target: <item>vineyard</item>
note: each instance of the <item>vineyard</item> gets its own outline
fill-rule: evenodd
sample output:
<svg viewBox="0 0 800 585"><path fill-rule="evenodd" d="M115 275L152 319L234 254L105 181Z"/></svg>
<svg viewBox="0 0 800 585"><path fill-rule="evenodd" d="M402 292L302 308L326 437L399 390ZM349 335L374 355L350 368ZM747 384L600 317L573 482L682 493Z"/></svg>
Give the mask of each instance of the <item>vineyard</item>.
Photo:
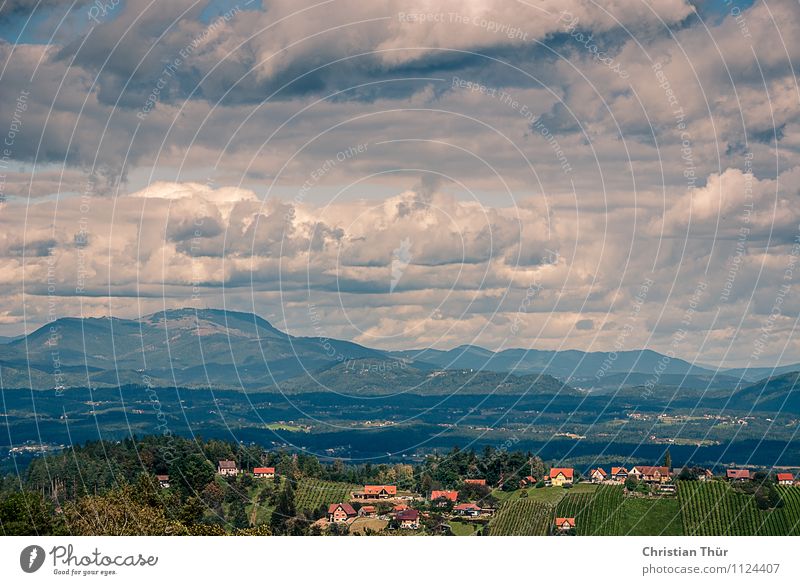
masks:
<svg viewBox="0 0 800 585"><path fill-rule="evenodd" d="M302 479L295 485L295 499L296 509L299 511L307 510L312 511L323 505L334 503L349 501L351 492L359 487L351 484L328 481L308 478Z"/></svg>
<svg viewBox="0 0 800 585"><path fill-rule="evenodd" d="M554 517L554 510L553 506L533 499L519 498L505 502L499 509L488 525L489 535L504 536L539 536L547 534Z"/></svg>
<svg viewBox="0 0 800 585"><path fill-rule="evenodd" d="M782 507L767 511L759 510L753 497L737 492L724 483L714 481L705 483L689 482L682 482L678 490L684 527L687 535L800 535L800 488L792 487L780 487L778 491L784 503Z"/></svg>
<svg viewBox="0 0 800 585"><path fill-rule="evenodd" d="M557 504L556 511L556 517L574 517L576 521L576 534L581 535L618 535L620 530L620 517L623 506L623 492L621 486L600 486L596 491L584 493L569 493Z"/></svg>

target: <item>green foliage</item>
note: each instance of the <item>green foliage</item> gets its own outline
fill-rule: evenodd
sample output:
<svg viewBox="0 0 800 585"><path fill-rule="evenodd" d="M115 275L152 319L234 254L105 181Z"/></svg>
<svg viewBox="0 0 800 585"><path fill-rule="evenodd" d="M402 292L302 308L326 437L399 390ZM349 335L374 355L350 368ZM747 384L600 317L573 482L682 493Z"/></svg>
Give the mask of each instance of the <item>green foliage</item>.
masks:
<svg viewBox="0 0 800 585"><path fill-rule="evenodd" d="M525 499L514 498L504 502L488 524L488 533L492 535L507 536L539 536L547 534L549 528L553 521L553 506L531 498Z"/></svg>

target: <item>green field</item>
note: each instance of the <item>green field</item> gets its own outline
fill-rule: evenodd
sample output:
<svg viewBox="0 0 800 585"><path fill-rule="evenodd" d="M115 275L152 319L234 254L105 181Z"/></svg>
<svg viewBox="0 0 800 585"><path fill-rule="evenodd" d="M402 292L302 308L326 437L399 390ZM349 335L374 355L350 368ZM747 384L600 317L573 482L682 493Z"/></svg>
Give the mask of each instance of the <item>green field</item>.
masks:
<svg viewBox="0 0 800 585"><path fill-rule="evenodd" d="M351 492L360 487L356 485L315 479L302 479L295 485L295 504L298 512L305 510L314 511L322 505L326 506L331 503L345 502L349 501Z"/></svg>
<svg viewBox="0 0 800 585"><path fill-rule="evenodd" d="M681 519L680 504L676 498L624 498L619 515L618 534L635 536L648 535L678 536L683 534L683 527Z"/></svg>
<svg viewBox="0 0 800 585"><path fill-rule="evenodd" d="M595 490L590 491L582 490L573 490L562 498L556 508L556 517L574 517L576 521L576 534L581 535L616 535L620 532L619 528L623 501L623 492L621 486L600 486Z"/></svg>
<svg viewBox="0 0 800 585"><path fill-rule="evenodd" d="M545 503L534 498L509 498L498 510L488 525L489 535L518 536L537 536L546 535L554 517L554 508L551 504Z"/></svg>

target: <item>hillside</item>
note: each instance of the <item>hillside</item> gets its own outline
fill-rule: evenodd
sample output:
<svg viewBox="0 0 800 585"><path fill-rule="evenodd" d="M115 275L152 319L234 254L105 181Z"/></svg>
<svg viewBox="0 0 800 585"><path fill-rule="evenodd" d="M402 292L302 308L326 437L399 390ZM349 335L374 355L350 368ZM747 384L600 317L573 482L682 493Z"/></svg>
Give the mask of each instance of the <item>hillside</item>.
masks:
<svg viewBox="0 0 800 585"><path fill-rule="evenodd" d="M731 408L750 409L757 411L787 411L796 412L800 407L800 372L793 372L763 379L732 394L730 404Z"/></svg>

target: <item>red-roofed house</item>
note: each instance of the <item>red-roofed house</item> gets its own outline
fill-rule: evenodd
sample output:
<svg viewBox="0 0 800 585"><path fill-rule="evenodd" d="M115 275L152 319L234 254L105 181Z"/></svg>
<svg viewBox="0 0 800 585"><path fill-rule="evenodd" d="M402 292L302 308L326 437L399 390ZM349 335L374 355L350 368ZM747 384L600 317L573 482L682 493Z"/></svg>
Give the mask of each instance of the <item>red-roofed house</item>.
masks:
<svg viewBox="0 0 800 585"><path fill-rule="evenodd" d="M397 494L397 487L393 485L365 485L363 491L354 493L353 497L357 499L373 500L394 498Z"/></svg>
<svg viewBox="0 0 800 585"><path fill-rule="evenodd" d="M576 524L575 522L575 518L568 518L556 518L555 522L555 526L557 530L564 531L570 530L575 528Z"/></svg>
<svg viewBox="0 0 800 585"><path fill-rule="evenodd" d="M778 473L776 477L779 485L793 485L794 481L793 475L790 473Z"/></svg>
<svg viewBox="0 0 800 585"><path fill-rule="evenodd" d="M483 486L487 485L486 480L487 479L479 479L469 478L464 480L464 483L468 485L479 485Z"/></svg>
<svg viewBox="0 0 800 585"><path fill-rule="evenodd" d="M663 483L668 482L671 478L671 473L669 467L657 466L635 466L630 470L629 474L645 482L652 483Z"/></svg>
<svg viewBox="0 0 800 585"><path fill-rule="evenodd" d="M624 467L611 467L611 478L613 481L624 482L628 479L628 474L629 476L628 470Z"/></svg>
<svg viewBox="0 0 800 585"><path fill-rule="evenodd" d="M552 486L562 486L566 484L573 484L574 473L573 468L551 468L549 476L550 480Z"/></svg>
<svg viewBox="0 0 800 585"><path fill-rule="evenodd" d="M419 529L419 511L412 509L407 509L399 512L395 515L395 518L401 528L412 529Z"/></svg>
<svg viewBox="0 0 800 585"><path fill-rule="evenodd" d="M524 487L528 485L534 485L538 482L537 481L535 477L529 475L524 478L520 481L520 487Z"/></svg>
<svg viewBox="0 0 800 585"><path fill-rule="evenodd" d="M747 481L751 479L751 471L744 469L727 469L726 472L726 479L733 481Z"/></svg>
<svg viewBox="0 0 800 585"><path fill-rule="evenodd" d="M393 507L393 512L397 512L409 509L408 505L403 503L399 503Z"/></svg>
<svg viewBox="0 0 800 585"><path fill-rule="evenodd" d="M253 471L254 476L256 477L269 479L274 478L275 474L275 467L256 467Z"/></svg>
<svg viewBox="0 0 800 585"><path fill-rule="evenodd" d="M598 483L602 482L606 480L608 476L604 469L600 468L592 469L589 473L589 478L592 483Z"/></svg>
<svg viewBox="0 0 800 585"><path fill-rule="evenodd" d="M158 481L161 488L169 488L170 484L169 475L165 475L159 474L160 475L156 475L157 481Z"/></svg>
<svg viewBox="0 0 800 585"><path fill-rule="evenodd" d="M447 500L453 502L457 502L458 498L458 491L436 490L431 491L430 502L435 502L438 500Z"/></svg>
<svg viewBox="0 0 800 585"><path fill-rule="evenodd" d="M370 505L366 505L359 508L358 515L362 517L377 517L377 510L375 506Z"/></svg>
<svg viewBox="0 0 800 585"><path fill-rule="evenodd" d="M469 502L471 503L464 503L458 504L453 508L453 512L458 515L462 516L475 517L479 515L481 511L481 509L477 504Z"/></svg>
<svg viewBox="0 0 800 585"><path fill-rule="evenodd" d="M337 503L335 504L330 504L328 510L328 521L334 523L345 523L358 515L355 510L349 503Z"/></svg>

